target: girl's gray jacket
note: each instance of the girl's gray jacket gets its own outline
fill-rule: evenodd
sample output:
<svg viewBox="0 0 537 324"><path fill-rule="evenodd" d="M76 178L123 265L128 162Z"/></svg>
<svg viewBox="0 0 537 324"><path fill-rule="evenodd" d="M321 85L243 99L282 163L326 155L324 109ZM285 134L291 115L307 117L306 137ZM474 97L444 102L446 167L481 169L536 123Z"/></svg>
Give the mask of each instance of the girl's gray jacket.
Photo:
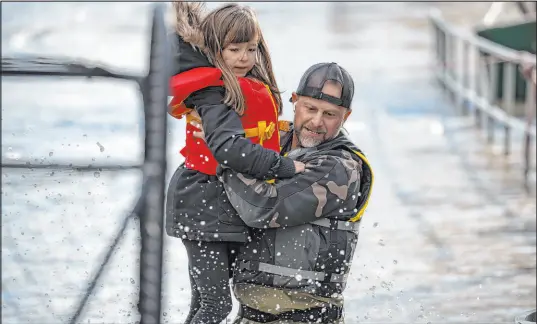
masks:
<svg viewBox="0 0 537 324"><path fill-rule="evenodd" d="M166 229L168 235L191 240L214 241L246 242L249 235L249 229L237 215L229 203L223 188L216 176L208 175L180 166L175 172L170 181L168 190L166 208ZM253 143L246 137L239 115L229 107L222 103L225 93L224 87L208 87L192 94L185 101L186 107L193 107L201 117L203 130L205 131L207 144L216 160L238 171L263 179L292 177L295 172L293 160L282 156L276 152ZM175 35L179 50L175 55L173 73L181 73L195 68L211 66L207 58L200 52L184 41L180 36Z"/></svg>

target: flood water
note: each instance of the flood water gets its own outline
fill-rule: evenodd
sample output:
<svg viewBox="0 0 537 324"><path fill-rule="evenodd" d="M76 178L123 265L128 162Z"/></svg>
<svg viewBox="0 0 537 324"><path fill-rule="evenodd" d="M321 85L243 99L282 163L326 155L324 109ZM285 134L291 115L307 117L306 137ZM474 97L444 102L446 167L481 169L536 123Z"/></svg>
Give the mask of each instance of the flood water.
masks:
<svg viewBox="0 0 537 324"><path fill-rule="evenodd" d="M433 6L443 11L447 19L465 29L482 19L489 5L480 3L250 3L256 10L270 49L277 78L286 100L296 86L302 73L313 63L335 60L354 76L356 89L352 113L345 127L355 142L367 155L375 171L376 181L372 199L362 223L358 248L346 293L346 323L512 323L516 315L536 307L536 193L527 193L521 184L520 140L514 134L513 155L505 159L495 146L487 146L469 117L461 117L433 79L432 35L426 14ZM2 169L2 323L60 323L69 319L116 232L140 193L141 174L136 171L106 172L80 172ZM102 163L138 163L142 161L141 99L134 84L119 81L42 79L2 77L2 161ZM147 49L150 3L2 3L2 55L30 54L58 55L95 60L132 73L144 73L147 68ZM136 308L138 289L139 234L137 222L133 219L88 305L82 322L133 323L139 318ZM180 241L166 237L163 323L181 323L186 317L190 300L186 254ZM169 175L182 160L178 152L184 142L184 122L170 119ZM284 118L293 118L290 104L285 100Z"/></svg>

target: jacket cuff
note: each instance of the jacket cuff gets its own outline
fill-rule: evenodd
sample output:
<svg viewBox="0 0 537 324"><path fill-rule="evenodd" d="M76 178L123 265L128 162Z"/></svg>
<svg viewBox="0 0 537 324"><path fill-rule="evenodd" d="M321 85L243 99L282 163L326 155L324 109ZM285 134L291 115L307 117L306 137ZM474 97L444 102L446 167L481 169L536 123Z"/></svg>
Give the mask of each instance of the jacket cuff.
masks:
<svg viewBox="0 0 537 324"><path fill-rule="evenodd" d="M292 159L285 157L281 156L279 166L274 175L278 178L290 178L294 176L296 172L296 168L295 167L294 162Z"/></svg>

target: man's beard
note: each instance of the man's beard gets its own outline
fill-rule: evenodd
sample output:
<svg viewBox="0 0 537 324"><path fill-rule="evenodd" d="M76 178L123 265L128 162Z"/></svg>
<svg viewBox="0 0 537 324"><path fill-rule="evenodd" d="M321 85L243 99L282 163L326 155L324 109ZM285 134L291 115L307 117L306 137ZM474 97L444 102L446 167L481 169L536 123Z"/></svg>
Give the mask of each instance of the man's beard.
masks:
<svg viewBox="0 0 537 324"><path fill-rule="evenodd" d="M307 131L303 125L297 133L296 132L298 143L301 147L307 148L314 147L315 147L327 140L326 137L326 132L324 131L319 131L319 134L320 132L322 136L314 136L316 137L306 135Z"/></svg>

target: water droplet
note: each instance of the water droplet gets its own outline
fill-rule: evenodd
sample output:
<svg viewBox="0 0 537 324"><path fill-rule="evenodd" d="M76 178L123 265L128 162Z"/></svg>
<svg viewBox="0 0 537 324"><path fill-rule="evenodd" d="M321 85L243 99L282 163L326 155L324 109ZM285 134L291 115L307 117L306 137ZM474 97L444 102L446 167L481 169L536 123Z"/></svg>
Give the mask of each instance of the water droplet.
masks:
<svg viewBox="0 0 537 324"><path fill-rule="evenodd" d="M53 152L51 152L53 151L49 152L49 157L52 157L53 156Z"/></svg>
<svg viewBox="0 0 537 324"><path fill-rule="evenodd" d="M373 225L374 228L378 227L378 222L375 222Z"/></svg>
<svg viewBox="0 0 537 324"><path fill-rule="evenodd" d="M100 172L96 171L95 173L94 171L94 176L95 178L99 178L100 176Z"/></svg>
<svg viewBox="0 0 537 324"><path fill-rule="evenodd" d="M135 284L135 280L132 278L130 278L130 282L131 284Z"/></svg>

